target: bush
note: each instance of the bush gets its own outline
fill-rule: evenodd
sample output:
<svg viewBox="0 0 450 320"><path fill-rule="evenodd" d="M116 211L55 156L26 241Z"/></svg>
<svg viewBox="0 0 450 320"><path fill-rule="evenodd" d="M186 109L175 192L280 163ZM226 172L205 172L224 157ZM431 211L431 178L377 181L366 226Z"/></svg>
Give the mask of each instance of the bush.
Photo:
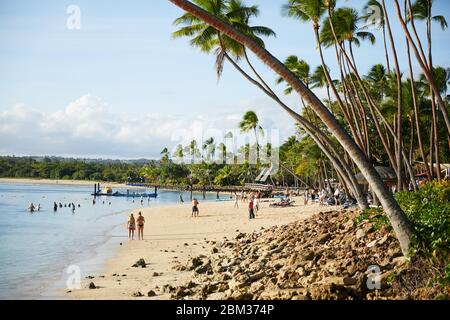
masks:
<svg viewBox="0 0 450 320"><path fill-rule="evenodd" d="M425 185L417 192L399 192L396 197L399 204L407 215L412 224L418 239L423 240L424 244L432 251L436 251L446 253L450 246L450 181L444 181L440 182L432 182Z"/></svg>

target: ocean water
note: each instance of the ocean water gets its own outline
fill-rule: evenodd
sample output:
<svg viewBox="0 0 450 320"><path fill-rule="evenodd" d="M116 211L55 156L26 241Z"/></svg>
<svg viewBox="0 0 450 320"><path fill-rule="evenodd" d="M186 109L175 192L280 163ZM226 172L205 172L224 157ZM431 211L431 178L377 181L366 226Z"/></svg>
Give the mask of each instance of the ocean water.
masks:
<svg viewBox="0 0 450 320"><path fill-rule="evenodd" d="M142 207L139 199L106 197L97 198L96 205L92 203L93 186L36 185L0 184L0 299L60 299L69 277L79 272L82 279L98 270L102 263L114 254L114 249L127 240L126 222L130 210L160 205L179 203L180 192L158 191L158 198L145 199ZM57 212L53 212L53 202L65 204L74 203L76 207L75 211L68 207L58 208ZM30 213L27 209L31 202L41 205L41 211ZM206 201L216 201L216 194L206 194ZM183 193L184 200L189 202L189 193ZM221 194L225 200L229 195ZM202 195L195 194L200 200Z"/></svg>

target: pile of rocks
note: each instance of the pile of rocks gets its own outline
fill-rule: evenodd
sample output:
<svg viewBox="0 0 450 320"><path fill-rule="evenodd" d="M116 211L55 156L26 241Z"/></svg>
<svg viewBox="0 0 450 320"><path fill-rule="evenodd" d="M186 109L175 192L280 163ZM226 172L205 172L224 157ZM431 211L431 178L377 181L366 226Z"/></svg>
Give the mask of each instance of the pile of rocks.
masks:
<svg viewBox="0 0 450 320"><path fill-rule="evenodd" d="M386 227L377 228L367 219L356 225L355 219L359 214L355 211L333 211L320 213L307 220L300 221L280 227L275 227L250 234L239 233L234 240L227 240L215 244L208 256L203 255L191 258L187 263L173 266L176 270L193 272L193 279L187 285L163 288L176 299L354 299L397 298L390 289L390 283L394 275L406 266L406 261L403 257L399 245L392 232Z"/></svg>

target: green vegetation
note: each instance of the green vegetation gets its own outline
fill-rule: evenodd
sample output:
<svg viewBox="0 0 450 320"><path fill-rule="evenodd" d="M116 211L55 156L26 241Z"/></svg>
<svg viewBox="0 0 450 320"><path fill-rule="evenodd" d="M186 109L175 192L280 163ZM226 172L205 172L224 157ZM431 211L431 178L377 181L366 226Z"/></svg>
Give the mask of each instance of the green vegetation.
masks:
<svg viewBox="0 0 450 320"><path fill-rule="evenodd" d="M5 178L25 178L44 179L83 180L124 182L129 181L136 182L140 181L139 170L142 164L136 163L128 163L117 161L105 162L68 159L52 158L46 157L41 159L37 159L30 157L0 157L0 177Z"/></svg>
<svg viewBox="0 0 450 320"><path fill-rule="evenodd" d="M397 194L397 200L409 218L412 224L418 238L424 242L428 249L432 251L436 250L435 254L448 254L450 247L450 181L442 181L429 183L425 185L417 192L402 192Z"/></svg>

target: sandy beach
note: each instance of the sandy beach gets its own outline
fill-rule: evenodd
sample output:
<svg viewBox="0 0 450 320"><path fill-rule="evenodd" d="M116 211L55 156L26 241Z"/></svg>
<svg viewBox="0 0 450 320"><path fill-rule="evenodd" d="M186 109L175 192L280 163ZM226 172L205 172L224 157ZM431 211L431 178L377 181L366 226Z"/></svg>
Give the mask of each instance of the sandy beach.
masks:
<svg viewBox="0 0 450 320"><path fill-rule="evenodd" d="M190 280L193 272L182 272L173 270L173 266L178 262L185 262L191 257L202 254L209 255L215 242L233 238L240 232L247 233L308 218L323 209L315 204L304 206L299 204L302 198L296 198L296 206L288 208L269 208L269 202L263 202L255 220L248 220L247 205L240 203L240 209L234 209L234 201L222 202L200 203L200 217L192 218L190 214L191 206L187 204L144 209L142 212L146 220L146 225L144 235L144 241L125 241L118 249L115 257L106 262L103 269L91 279L82 279L82 289L65 293L65 298L72 299L134 299L133 294L140 291L144 296L136 299L170 299L170 294L161 292L161 288L167 284L174 286ZM142 257L147 264L146 268L137 268L131 267ZM152 289L157 295L150 298L146 295ZM97 289L88 289L90 282L94 282ZM122 232L127 232L125 225Z"/></svg>

